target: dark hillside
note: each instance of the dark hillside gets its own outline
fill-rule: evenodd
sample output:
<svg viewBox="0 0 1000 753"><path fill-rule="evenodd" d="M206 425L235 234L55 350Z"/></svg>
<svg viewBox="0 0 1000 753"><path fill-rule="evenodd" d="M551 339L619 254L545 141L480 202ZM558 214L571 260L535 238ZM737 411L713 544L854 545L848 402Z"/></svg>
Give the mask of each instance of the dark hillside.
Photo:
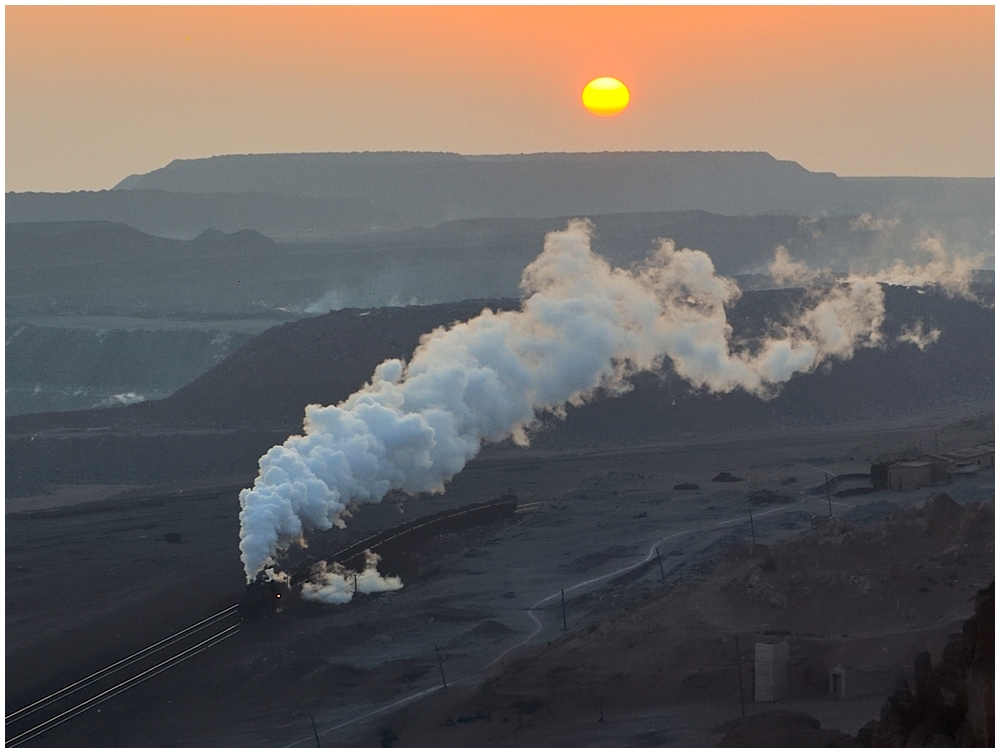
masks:
<svg viewBox="0 0 1000 753"><path fill-rule="evenodd" d="M556 428L555 433L597 432L617 426L649 435L685 430L707 423L722 429L788 420L794 423L832 422L840 418L895 411L923 411L938 405L989 400L994 390L994 313L976 304L910 288L886 287L885 348L860 349L851 361L835 362L817 373L795 376L775 399L766 402L738 391L728 395L698 394L667 370L662 376L639 376L634 392L616 400L597 401L572 413L565 429ZM57 414L38 414L7 419L8 435L57 427L117 426L233 429L243 427L300 428L305 404L334 404L344 399L368 381L376 365L388 357L408 358L423 333L476 315L485 307L504 309L517 307L516 300L483 300L451 304L365 310L347 309L274 327L250 341L217 366L166 399L114 409ZM793 304L799 293L793 290L745 292L731 317L735 337L751 336ZM939 340L922 351L914 346L893 341L903 328L919 319L942 332Z"/></svg>
<svg viewBox="0 0 1000 753"><path fill-rule="evenodd" d="M305 404L339 402L364 384L370 377L376 365L386 358L410 356L421 335L437 327L476 316L485 306L514 308L518 302L493 300L401 308L347 309L274 327L249 341L216 367L166 399L114 409L25 415L7 419L7 435L57 428L117 427L230 428L265 426L290 430L300 426Z"/></svg>
<svg viewBox="0 0 1000 753"><path fill-rule="evenodd" d="M425 331L476 315L484 306L511 307L515 301L476 301L434 306L341 311L278 326L257 337L195 381L166 399L111 409L18 416L7 419L7 494L24 494L44 483L115 483L252 472L261 453L284 436L301 430L304 406L310 403L336 404L367 382L376 364L389 357L408 357ZM699 394L671 373L637 376L633 392L616 399L597 399L582 408L570 410L566 421L544 418L532 442L539 448L561 449L657 443L700 433L831 425L856 420L900 420L951 411L988 412L994 406L994 313L970 302L905 288L887 288L886 347L860 350L850 362L835 362L817 373L794 376L775 399L766 402L739 391L725 395ZM747 292L733 313L737 335L756 330L797 298L795 290ZM942 331L939 341L923 350L893 341L903 325L919 319Z"/></svg>

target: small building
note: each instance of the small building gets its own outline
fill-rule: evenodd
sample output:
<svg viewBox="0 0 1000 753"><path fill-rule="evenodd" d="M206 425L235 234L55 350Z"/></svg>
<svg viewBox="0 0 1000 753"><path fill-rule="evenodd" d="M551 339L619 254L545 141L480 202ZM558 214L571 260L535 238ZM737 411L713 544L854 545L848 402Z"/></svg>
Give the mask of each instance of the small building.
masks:
<svg viewBox="0 0 1000 753"><path fill-rule="evenodd" d="M846 671L842 666L838 665L830 669L828 677L828 694L842 699L846 697Z"/></svg>
<svg viewBox="0 0 1000 753"><path fill-rule="evenodd" d="M789 644L786 642L775 644L756 643L755 648L754 681L754 700L758 702L771 702L781 700L788 697L788 666L790 657Z"/></svg>
<svg viewBox="0 0 1000 753"><path fill-rule="evenodd" d="M993 441L976 446L943 453L943 457L950 461L952 471L967 469L969 470L987 468L994 468L995 449Z"/></svg>
<svg viewBox="0 0 1000 753"><path fill-rule="evenodd" d="M898 462L891 465L887 468L888 480L888 488L897 491L907 491L933 485L947 483L949 479L949 462L947 458L933 455L925 455L915 460Z"/></svg>

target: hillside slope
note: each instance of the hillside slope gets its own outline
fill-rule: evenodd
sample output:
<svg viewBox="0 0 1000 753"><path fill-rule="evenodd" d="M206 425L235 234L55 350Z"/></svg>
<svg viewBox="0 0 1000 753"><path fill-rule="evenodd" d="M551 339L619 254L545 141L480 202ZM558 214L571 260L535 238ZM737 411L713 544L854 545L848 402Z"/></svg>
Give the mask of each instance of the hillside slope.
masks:
<svg viewBox="0 0 1000 753"><path fill-rule="evenodd" d="M518 305L510 300L368 310L344 310L281 325L256 337L198 379L163 400L103 410L28 415L7 418L7 493L17 494L45 483L72 483L81 478L106 483L252 471L260 454L283 436L301 430L304 406L311 403L337 404L368 381L375 366L385 358L409 356L423 332L477 315L484 307L509 308ZM571 408L565 421L543 416L532 442L538 448L561 449L657 443L697 433L829 425L858 420L894 420L952 412L989 412L994 400L994 312L970 302L914 289L887 287L886 347L860 350L850 362L836 362L818 372L793 376L777 397L767 402L740 391L716 396L694 391L668 369L659 375L639 375L633 391L617 399L597 399L580 408ZM735 308L731 319L737 338L759 331L797 301L798 290L748 291ZM910 344L894 342L901 329L919 319L942 332L939 340L922 351Z"/></svg>

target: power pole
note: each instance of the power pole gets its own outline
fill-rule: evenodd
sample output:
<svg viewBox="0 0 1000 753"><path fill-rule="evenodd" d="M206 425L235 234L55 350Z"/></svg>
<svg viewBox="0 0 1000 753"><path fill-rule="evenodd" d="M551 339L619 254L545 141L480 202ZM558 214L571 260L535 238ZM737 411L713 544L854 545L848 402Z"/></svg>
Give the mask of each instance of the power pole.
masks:
<svg viewBox="0 0 1000 753"><path fill-rule="evenodd" d="M314 717L310 714L310 718L317 748L321 747L320 741L315 723Z"/></svg>
<svg viewBox="0 0 1000 753"><path fill-rule="evenodd" d="M829 474L824 472L826 480L825 485L828 499L829 517L832 518L832 505L830 489Z"/></svg>
<svg viewBox="0 0 1000 753"><path fill-rule="evenodd" d="M741 659L738 641L738 634L734 634L734 637L736 649L736 656L741 707L741 716L745 718L745 705L743 684L742 677Z"/></svg>
<svg viewBox="0 0 1000 753"><path fill-rule="evenodd" d="M661 579L664 584L665 582L665 576L662 564L660 553L658 547L655 548L657 560L661 574Z"/></svg>
<svg viewBox="0 0 1000 753"><path fill-rule="evenodd" d="M752 537L753 546L756 546L754 525L752 515L752 506L748 506L750 522Z"/></svg>
<svg viewBox="0 0 1000 753"><path fill-rule="evenodd" d="M563 625L563 629L565 633L567 630L566 611L565 594L564 589L561 589L562 609Z"/></svg>
<svg viewBox="0 0 1000 753"><path fill-rule="evenodd" d="M437 645L435 643L435 651L439 665L443 688L447 689L447 685L443 668L443 664L439 650Z"/></svg>

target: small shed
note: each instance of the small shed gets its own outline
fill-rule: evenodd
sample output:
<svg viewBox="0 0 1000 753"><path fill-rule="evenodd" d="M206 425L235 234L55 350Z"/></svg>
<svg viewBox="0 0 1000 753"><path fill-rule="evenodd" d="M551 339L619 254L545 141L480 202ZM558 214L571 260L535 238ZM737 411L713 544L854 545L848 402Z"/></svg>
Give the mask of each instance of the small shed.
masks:
<svg viewBox="0 0 1000 753"><path fill-rule="evenodd" d="M828 677L828 694L842 699L846 697L846 671L842 666L838 665L830 669Z"/></svg>
<svg viewBox="0 0 1000 753"><path fill-rule="evenodd" d="M790 656L789 646L787 642L775 644L756 643L755 648L754 681L754 700L758 702L771 702L781 700L788 697L788 667Z"/></svg>

